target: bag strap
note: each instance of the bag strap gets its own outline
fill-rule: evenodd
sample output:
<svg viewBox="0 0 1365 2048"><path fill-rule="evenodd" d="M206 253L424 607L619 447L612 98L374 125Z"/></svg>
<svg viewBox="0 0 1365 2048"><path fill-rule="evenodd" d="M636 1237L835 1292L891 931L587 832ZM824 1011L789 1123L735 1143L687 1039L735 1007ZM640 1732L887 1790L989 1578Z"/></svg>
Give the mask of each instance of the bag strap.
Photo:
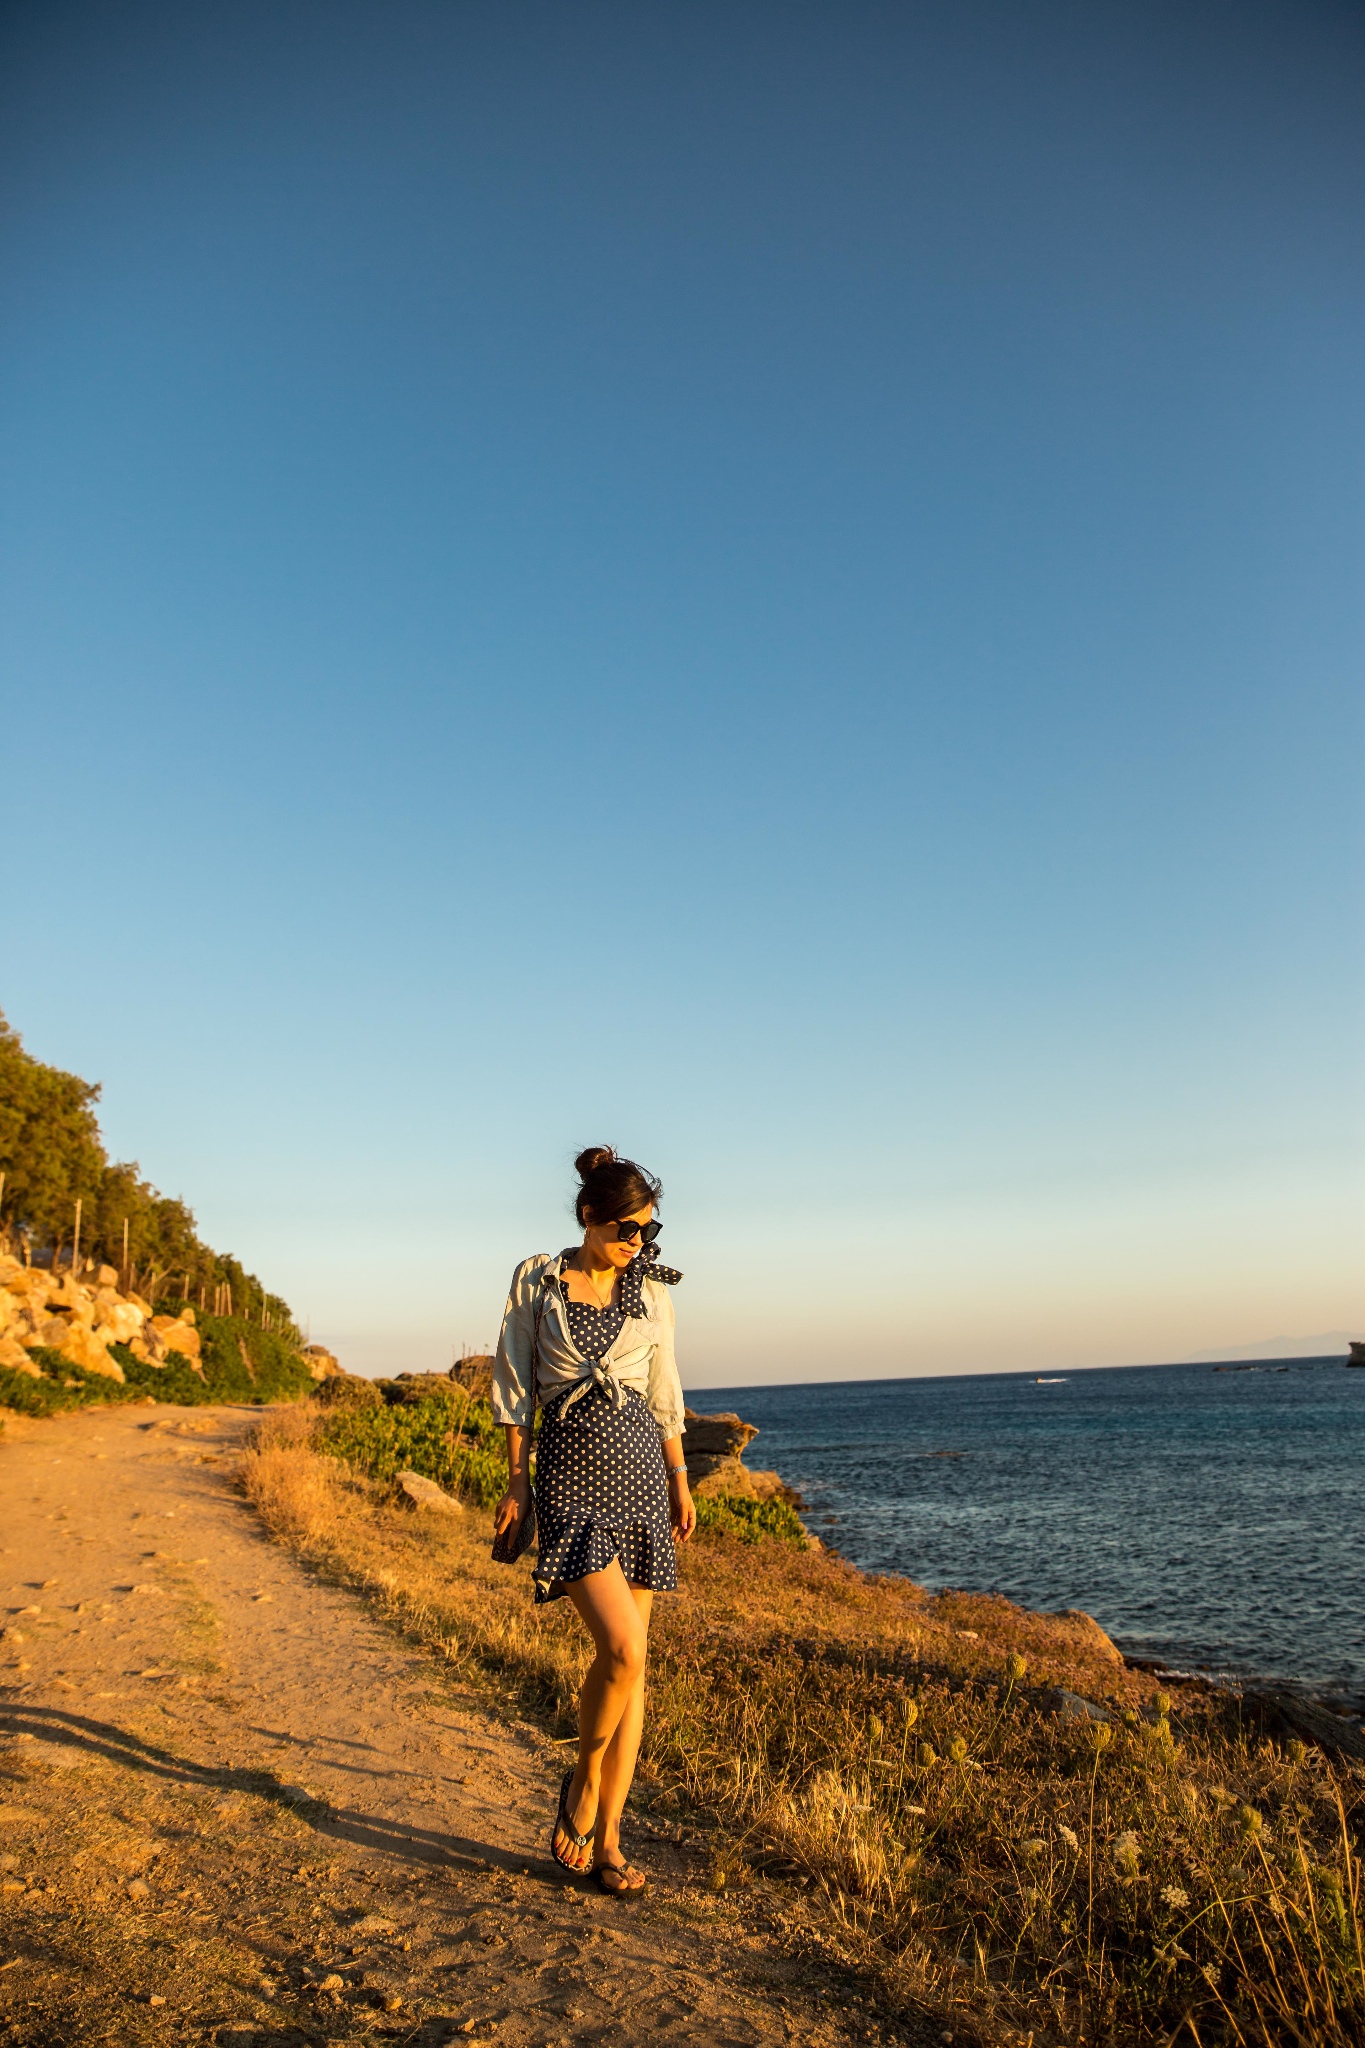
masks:
<svg viewBox="0 0 1365 2048"><path fill-rule="evenodd" d="M538 1402L538 1356L539 1334L546 1306L546 1293L549 1269L548 1265L542 1270L534 1314L532 1355L530 1363L532 1394L532 1414Z"/></svg>

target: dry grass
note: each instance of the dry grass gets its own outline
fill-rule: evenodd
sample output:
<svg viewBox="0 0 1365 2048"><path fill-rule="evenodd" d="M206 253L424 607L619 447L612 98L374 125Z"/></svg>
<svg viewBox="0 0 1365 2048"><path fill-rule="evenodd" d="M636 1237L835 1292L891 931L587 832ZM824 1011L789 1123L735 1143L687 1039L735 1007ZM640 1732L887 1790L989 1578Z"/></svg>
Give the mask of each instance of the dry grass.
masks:
<svg viewBox="0 0 1365 2048"><path fill-rule="evenodd" d="M1294 2048L1358 2048L1365 2035L1359 1844L1365 1778L1294 1742L1280 1748L1240 1725L1235 1703L1191 1688L1168 1697L1120 1663L1084 1618L1033 1616L990 1596L928 1596L905 1581L869 1579L831 1556L703 1534L685 1555L679 1596L658 1601L640 1805L714 1827L717 1882L743 1883L756 1864L826 1896L829 1951L898 2009L950 2013L958 2039L1109 2044L1294 2044ZM527 1711L569 1729L585 1659L581 1634L565 1602L533 1608L526 1565L509 1572L488 1560L489 1516L473 1507L460 1520L417 1517L313 1447L315 1423L306 1410L269 1417L246 1464L246 1488L270 1528L319 1565L379 1599L393 1617L463 1671L481 1674ZM1060 1685L1108 1705L1113 1721L1060 1720L1047 1711L1047 1688Z"/></svg>

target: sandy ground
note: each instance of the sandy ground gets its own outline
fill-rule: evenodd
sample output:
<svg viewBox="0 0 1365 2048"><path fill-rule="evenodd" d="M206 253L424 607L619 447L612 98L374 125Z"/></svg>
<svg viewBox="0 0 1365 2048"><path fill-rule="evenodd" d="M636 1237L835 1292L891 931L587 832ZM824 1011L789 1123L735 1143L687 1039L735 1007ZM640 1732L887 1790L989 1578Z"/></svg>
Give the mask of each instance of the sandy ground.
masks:
<svg viewBox="0 0 1365 2048"><path fill-rule="evenodd" d="M835 2044L908 2038L841 1995L821 1971L789 1898L760 1884L739 1897L710 1891L705 1857L636 1821L627 1846L654 1878L644 1902L621 1904L564 1877L545 1851L556 1785L569 1749L499 1715L494 1699L459 1687L388 1631L355 1596L320 1583L268 1539L233 1486L235 1450L251 1411L135 1408L89 1412L9 1431L0 1450L0 2043L24 2044L229 2042L260 2047L388 2037L414 2046L492 2037L512 2048L564 2043Z"/></svg>

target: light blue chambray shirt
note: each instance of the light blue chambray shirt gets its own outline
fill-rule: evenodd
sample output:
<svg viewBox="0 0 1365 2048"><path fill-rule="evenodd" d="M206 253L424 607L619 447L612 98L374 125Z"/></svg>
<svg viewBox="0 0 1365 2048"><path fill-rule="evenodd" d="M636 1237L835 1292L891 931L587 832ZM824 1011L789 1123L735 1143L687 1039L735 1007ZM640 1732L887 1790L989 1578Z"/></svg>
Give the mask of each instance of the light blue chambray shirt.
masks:
<svg viewBox="0 0 1365 2048"><path fill-rule="evenodd" d="M620 1331L598 1363L586 1357L572 1340L558 1282L565 1255L536 1254L520 1263L513 1274L494 1362L491 1398L493 1414L498 1423L530 1426L537 1394L542 1405L570 1388L569 1404L596 1383L610 1399L619 1400L621 1388L642 1394L665 1440L683 1434L684 1402L674 1355L675 1314L669 1285L645 1272L639 1281L641 1316L627 1316ZM534 1334L539 1314L538 1345Z"/></svg>

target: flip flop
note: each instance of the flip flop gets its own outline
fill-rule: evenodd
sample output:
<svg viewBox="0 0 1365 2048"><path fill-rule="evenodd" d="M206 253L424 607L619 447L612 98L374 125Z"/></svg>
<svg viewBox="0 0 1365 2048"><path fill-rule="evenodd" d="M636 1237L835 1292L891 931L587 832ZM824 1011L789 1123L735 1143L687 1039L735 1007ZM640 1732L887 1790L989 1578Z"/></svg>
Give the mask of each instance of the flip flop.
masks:
<svg viewBox="0 0 1365 2048"><path fill-rule="evenodd" d="M644 1893L648 1886L648 1876L641 1872L643 1882L637 1885L611 1885L604 1880L605 1871L627 1873L636 1867L627 1863L610 1863L597 1866L591 1872L592 1879L605 1895L617 1899L636 1899Z"/></svg>
<svg viewBox="0 0 1365 2048"><path fill-rule="evenodd" d="M551 1854L557 1864L577 1877L583 1875L583 1870L560 1853L556 1845L556 1836L561 1830L580 1850L589 1846L595 1835L596 1821L586 1833L580 1833L571 1825L566 1808L567 1797L573 1774L571 1769L565 1773L561 1785L556 1819L551 1831Z"/></svg>

